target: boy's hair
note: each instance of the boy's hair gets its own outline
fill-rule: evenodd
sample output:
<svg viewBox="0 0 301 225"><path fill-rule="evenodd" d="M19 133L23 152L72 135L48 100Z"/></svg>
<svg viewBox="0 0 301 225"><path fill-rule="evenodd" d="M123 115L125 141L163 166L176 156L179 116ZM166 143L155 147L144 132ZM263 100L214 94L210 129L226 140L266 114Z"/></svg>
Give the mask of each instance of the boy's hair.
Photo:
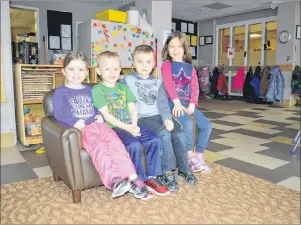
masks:
<svg viewBox="0 0 301 225"><path fill-rule="evenodd" d="M192 60L190 48L187 41L185 34L179 31L175 31L171 33L168 36L162 51L162 57L165 62L167 60L172 61L172 59L168 51L168 45L170 41L176 38L178 38L182 44L184 51L183 61L187 63L192 63Z"/></svg>
<svg viewBox="0 0 301 225"><path fill-rule="evenodd" d="M154 55L155 53L152 47L151 46L142 44L143 45L139 45L135 47L133 54L133 60L135 56L138 53L152 54Z"/></svg>
<svg viewBox="0 0 301 225"><path fill-rule="evenodd" d="M81 60L86 63L87 69L88 67L89 66L87 57L81 52L73 51L69 53L65 56L63 63L63 67L64 69L68 66L71 61L75 59L80 60Z"/></svg>
<svg viewBox="0 0 301 225"><path fill-rule="evenodd" d="M96 60L97 64L97 67L99 67L101 63L99 62L101 62L101 58L103 57L108 58L115 58L119 60L120 60L118 53L110 51L105 51L101 53L97 56Z"/></svg>

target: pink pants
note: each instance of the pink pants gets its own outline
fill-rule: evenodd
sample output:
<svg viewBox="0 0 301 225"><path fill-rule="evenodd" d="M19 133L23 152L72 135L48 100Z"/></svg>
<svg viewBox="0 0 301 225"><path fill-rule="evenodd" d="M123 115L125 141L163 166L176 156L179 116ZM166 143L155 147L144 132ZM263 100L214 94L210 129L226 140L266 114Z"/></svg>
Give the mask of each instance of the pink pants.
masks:
<svg viewBox="0 0 301 225"><path fill-rule="evenodd" d="M111 189L110 185L112 180L117 177L126 178L133 174L136 174L135 168L128 153L125 148L122 142L114 131L107 124L95 122L85 126L81 131L82 135L83 146L90 156L94 165L100 176L102 180L104 185L107 189Z"/></svg>

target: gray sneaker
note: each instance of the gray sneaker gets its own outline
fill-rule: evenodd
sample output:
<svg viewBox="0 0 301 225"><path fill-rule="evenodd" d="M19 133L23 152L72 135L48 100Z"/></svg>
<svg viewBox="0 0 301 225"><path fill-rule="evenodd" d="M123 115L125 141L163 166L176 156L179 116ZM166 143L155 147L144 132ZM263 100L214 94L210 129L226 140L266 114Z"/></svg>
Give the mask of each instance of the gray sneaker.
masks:
<svg viewBox="0 0 301 225"><path fill-rule="evenodd" d="M116 198L121 196L128 192L129 191L131 186L130 185L129 181L126 179L116 178L114 179L113 180L111 185L112 189L112 198Z"/></svg>
<svg viewBox="0 0 301 225"><path fill-rule="evenodd" d="M163 176L159 178L162 184L167 187L170 192L175 192L179 189L178 182L177 184L176 179L172 172L168 172L163 175Z"/></svg>
<svg viewBox="0 0 301 225"><path fill-rule="evenodd" d="M138 178L130 182L130 188L129 192L133 194L135 198L137 198L143 200L147 200L153 197L153 196L148 190L144 182Z"/></svg>
<svg viewBox="0 0 301 225"><path fill-rule="evenodd" d="M190 170L186 173L179 171L178 172L178 176L179 180L181 180L185 182L187 184L194 185L198 183L198 180L197 179Z"/></svg>

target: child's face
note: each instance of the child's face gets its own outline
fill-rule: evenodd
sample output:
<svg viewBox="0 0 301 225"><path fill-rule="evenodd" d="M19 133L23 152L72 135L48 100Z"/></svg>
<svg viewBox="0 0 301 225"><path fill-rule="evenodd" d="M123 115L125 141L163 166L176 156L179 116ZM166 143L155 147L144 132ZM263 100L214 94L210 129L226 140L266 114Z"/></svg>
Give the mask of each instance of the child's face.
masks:
<svg viewBox="0 0 301 225"><path fill-rule="evenodd" d="M173 61L183 62L184 52L183 44L182 43L179 38L175 38L171 40L168 45L168 52L171 57Z"/></svg>
<svg viewBox="0 0 301 225"><path fill-rule="evenodd" d="M108 85L106 86L114 87L116 83L120 76L121 69L120 62L118 58L110 57L111 58L105 57L103 57L99 60L101 60L100 66L97 69L97 73L101 75L103 84Z"/></svg>
<svg viewBox="0 0 301 225"><path fill-rule="evenodd" d="M155 64L155 60L154 55L153 53L144 53L140 52L142 53L136 53L134 56L133 60L133 64L138 74L143 78L148 78L151 73L153 68Z"/></svg>
<svg viewBox="0 0 301 225"><path fill-rule="evenodd" d="M77 59L75 59L71 61L70 62L63 70L63 73L65 76L67 83L72 85L75 86L80 86L81 84L85 79L88 73L87 65L84 61Z"/></svg>

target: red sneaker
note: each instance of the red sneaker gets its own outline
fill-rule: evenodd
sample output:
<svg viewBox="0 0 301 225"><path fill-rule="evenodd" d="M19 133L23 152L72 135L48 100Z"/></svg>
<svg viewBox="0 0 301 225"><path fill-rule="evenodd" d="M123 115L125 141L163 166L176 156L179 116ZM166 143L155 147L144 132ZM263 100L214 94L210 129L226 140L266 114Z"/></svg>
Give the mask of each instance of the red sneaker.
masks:
<svg viewBox="0 0 301 225"><path fill-rule="evenodd" d="M150 191L160 196L162 196L169 195L170 193L167 187L161 184L161 182L160 182L156 179L149 179L151 180L147 180L145 183L149 191Z"/></svg>

